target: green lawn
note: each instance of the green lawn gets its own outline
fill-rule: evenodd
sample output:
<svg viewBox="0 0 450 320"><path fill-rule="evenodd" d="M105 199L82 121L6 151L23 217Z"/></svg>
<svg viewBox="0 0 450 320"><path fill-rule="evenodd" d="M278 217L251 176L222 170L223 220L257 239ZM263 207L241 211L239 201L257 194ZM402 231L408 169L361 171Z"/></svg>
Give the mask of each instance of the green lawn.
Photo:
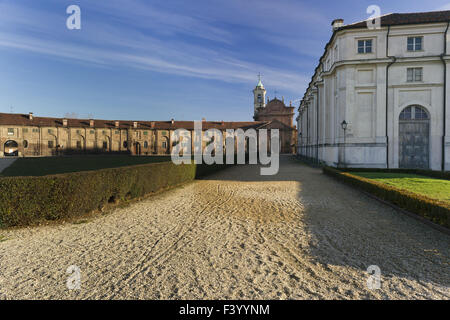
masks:
<svg viewBox="0 0 450 320"><path fill-rule="evenodd" d="M370 179L392 186L429 197L434 199L447 201L450 202L450 181L448 180L438 179L414 174L392 173L380 173L358 172L351 172L351 174Z"/></svg>
<svg viewBox="0 0 450 320"><path fill-rule="evenodd" d="M0 175L3 176L39 176L62 173L83 171L96 170L100 169L135 165L159 162L170 161L170 156L141 156L137 157L126 155L80 155L76 156L55 157L33 158L19 158L9 167L4 170Z"/></svg>

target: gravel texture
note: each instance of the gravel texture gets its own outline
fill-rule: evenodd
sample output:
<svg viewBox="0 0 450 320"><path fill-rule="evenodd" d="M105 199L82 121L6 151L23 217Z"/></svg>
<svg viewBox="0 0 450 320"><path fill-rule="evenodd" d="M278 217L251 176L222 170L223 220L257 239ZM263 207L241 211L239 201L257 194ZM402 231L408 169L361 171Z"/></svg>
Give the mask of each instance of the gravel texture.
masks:
<svg viewBox="0 0 450 320"><path fill-rule="evenodd" d="M0 244L0 299L280 299L450 299L450 237L400 213L322 174L320 170L304 166L291 158L283 157L279 175L271 177L260 177L258 166L237 166L210 177L152 197L79 224L72 223L14 230L1 231ZM71 264L81 268L81 290L68 290L65 283L70 275L66 271ZM381 289L369 290L367 286L369 265L377 265L381 270Z"/></svg>

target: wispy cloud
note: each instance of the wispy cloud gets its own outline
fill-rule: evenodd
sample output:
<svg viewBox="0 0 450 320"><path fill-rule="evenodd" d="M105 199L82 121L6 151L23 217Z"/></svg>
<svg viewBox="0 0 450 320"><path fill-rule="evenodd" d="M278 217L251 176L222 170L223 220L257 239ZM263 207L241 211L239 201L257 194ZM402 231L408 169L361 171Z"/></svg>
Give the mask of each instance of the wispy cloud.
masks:
<svg viewBox="0 0 450 320"><path fill-rule="evenodd" d="M447 4L442 6L436 9L436 10L441 11L450 10L450 3Z"/></svg>
<svg viewBox="0 0 450 320"><path fill-rule="evenodd" d="M70 33L62 27L55 27L61 20L61 16L35 9L22 7L17 4L2 4L3 26L15 27L0 33L0 46L15 49L23 50L96 65L115 67L128 67L171 74L236 83L254 83L257 72L263 72L267 85L294 92L302 91L309 78L292 71L274 68L237 58L232 46L227 48L191 43L167 36L160 37L152 32L150 37L143 28L157 29L167 34L184 33L207 40L229 44L233 43L233 34L211 25L216 20L206 21L177 13L171 13L135 0L127 1L127 5L123 7L123 1L110 0L108 4L108 20L87 21L79 33ZM101 13L103 8L98 1L91 7ZM108 21L116 21L117 18L123 22L119 27ZM270 9L269 2L262 1L266 6Z"/></svg>

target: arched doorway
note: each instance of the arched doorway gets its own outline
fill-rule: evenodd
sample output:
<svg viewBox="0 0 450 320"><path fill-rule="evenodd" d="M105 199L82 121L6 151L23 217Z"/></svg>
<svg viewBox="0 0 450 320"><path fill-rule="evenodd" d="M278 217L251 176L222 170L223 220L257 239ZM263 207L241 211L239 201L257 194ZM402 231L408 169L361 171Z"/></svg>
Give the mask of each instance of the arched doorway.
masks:
<svg viewBox="0 0 450 320"><path fill-rule="evenodd" d="M9 140L5 142L4 147L4 156L18 156L18 144L17 142L12 140Z"/></svg>
<svg viewBox="0 0 450 320"><path fill-rule="evenodd" d="M162 141L161 145L163 154L170 154L170 150L169 139L167 137L163 137L162 140Z"/></svg>
<svg viewBox="0 0 450 320"><path fill-rule="evenodd" d="M404 109L401 113L399 119L399 167L404 168L429 169L429 157L430 123L430 118L428 112L421 106L415 104Z"/></svg>
<svg viewBox="0 0 450 320"><path fill-rule="evenodd" d="M141 155L141 146L139 142L136 142L135 145L135 154L137 155Z"/></svg>

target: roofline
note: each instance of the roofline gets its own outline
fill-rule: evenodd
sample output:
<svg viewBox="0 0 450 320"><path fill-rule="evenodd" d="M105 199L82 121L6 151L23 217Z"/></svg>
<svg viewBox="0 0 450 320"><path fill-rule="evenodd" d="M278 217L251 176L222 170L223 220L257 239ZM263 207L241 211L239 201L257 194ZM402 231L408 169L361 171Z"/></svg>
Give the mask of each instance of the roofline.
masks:
<svg viewBox="0 0 450 320"><path fill-rule="evenodd" d="M334 40L339 32L349 30L365 29L366 28L361 26L357 26L351 27L354 25L371 20L369 19L363 20L358 22L335 29L330 39L326 44L324 49L324 53L322 55L319 59L319 63L315 69L304 95L300 103L300 107L302 105L310 88L313 83L318 70L323 63L322 61L325 57L327 50L329 46ZM447 23L442 21L427 21L429 22L424 22L397 24L391 25L393 24L387 24L381 27L382 29L393 26L419 25L436 24L443 23L441 24ZM433 11L424 12L406 13L394 13L386 14L379 17L382 17L397 14L421 14L437 12L442 12L442 10L437 10Z"/></svg>

